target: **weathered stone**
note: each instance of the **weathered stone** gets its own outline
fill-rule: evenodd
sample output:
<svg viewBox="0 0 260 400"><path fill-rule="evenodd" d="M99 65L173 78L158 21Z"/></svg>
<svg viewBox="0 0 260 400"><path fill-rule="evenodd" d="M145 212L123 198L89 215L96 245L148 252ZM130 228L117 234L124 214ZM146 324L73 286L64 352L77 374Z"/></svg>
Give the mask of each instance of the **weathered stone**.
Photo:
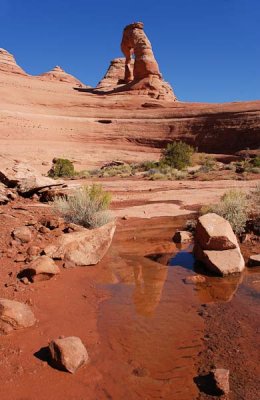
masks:
<svg viewBox="0 0 260 400"><path fill-rule="evenodd" d="M211 371L212 377L213 377L216 388L221 394L225 394L226 395L228 394L230 390L229 381L229 370L220 368L216 368Z"/></svg>
<svg viewBox="0 0 260 400"><path fill-rule="evenodd" d="M195 233L195 241L194 252L196 259L204 263L205 266L211 271L222 276L234 273L241 273L245 266L245 263L239 247L237 239L228 221L214 213L209 213L199 218Z"/></svg>
<svg viewBox="0 0 260 400"><path fill-rule="evenodd" d="M251 267L256 267L260 266L260 254L256 254L258 255L251 255L249 258L248 266Z"/></svg>
<svg viewBox="0 0 260 400"><path fill-rule="evenodd" d="M195 245L194 248L195 257L200 261L204 263L204 264L209 270L218 275L224 276L230 274L237 273L241 273L245 267L245 263L242 255L239 248L228 250L223 250L219 251L215 250L204 250L200 249L198 245Z"/></svg>
<svg viewBox="0 0 260 400"><path fill-rule="evenodd" d="M38 246L30 246L27 250L27 254L30 256L38 256L41 250Z"/></svg>
<svg viewBox="0 0 260 400"><path fill-rule="evenodd" d="M32 326L35 324L36 320L32 311L28 305L16 301L0 298L0 334L6 334L12 331L12 330L16 330Z"/></svg>
<svg viewBox="0 0 260 400"><path fill-rule="evenodd" d="M52 259L45 255L35 258L29 265L29 266L22 270L19 274L19 275L23 277L25 276L29 279L34 282L37 281L47 280L60 273L59 267L58 267Z"/></svg>
<svg viewBox="0 0 260 400"><path fill-rule="evenodd" d="M23 227L18 227L12 232L12 236L13 236L15 240L18 240L23 243L27 243L31 241L32 239L32 235L31 230L27 227L25 226L21 226Z"/></svg>
<svg viewBox="0 0 260 400"><path fill-rule="evenodd" d="M195 240L200 246L204 250L223 250L234 249L238 247L238 242L236 237L229 222L220 216L214 213L209 213L200 217L197 224L195 234Z"/></svg>
<svg viewBox="0 0 260 400"><path fill-rule="evenodd" d="M176 243L184 243L189 242L191 241L193 237L191 232L187 231L176 231L174 235L172 240Z"/></svg>
<svg viewBox="0 0 260 400"><path fill-rule="evenodd" d="M86 349L80 338L71 336L73 337L59 338L54 340L50 342L49 348L51 356L52 361L55 367L60 369L65 370L71 373L75 373L77 369L88 361L88 354Z"/></svg>
<svg viewBox="0 0 260 400"><path fill-rule="evenodd" d="M113 221L101 227L91 230L87 229L83 229L77 232L65 234L59 237L56 243L51 246L53 247L48 246L45 250L46 254L55 259L62 259L73 263L78 266L95 265L102 259L110 246L116 227L116 223Z"/></svg>

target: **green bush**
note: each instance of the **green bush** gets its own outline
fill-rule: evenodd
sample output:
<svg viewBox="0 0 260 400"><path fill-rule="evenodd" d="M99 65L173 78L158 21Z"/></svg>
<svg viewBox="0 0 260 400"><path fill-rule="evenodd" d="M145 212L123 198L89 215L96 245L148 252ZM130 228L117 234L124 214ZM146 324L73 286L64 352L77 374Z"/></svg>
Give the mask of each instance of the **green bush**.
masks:
<svg viewBox="0 0 260 400"><path fill-rule="evenodd" d="M58 158L53 160L53 164L52 167L48 173L48 176L55 178L64 177L71 177L75 175L76 174L75 172L73 163L70 160L61 158Z"/></svg>
<svg viewBox="0 0 260 400"><path fill-rule="evenodd" d="M102 226L111 220L111 216L108 210L111 200L111 194L104 191L101 185L94 184L92 185L83 187L75 191L73 195L66 197L59 197L55 198L53 206L54 207L54 211L63 216L63 217L67 222L71 222L85 227L90 229Z"/></svg>
<svg viewBox="0 0 260 400"><path fill-rule="evenodd" d="M252 163L253 167L257 167L260 168L260 156L256 156L256 157L252 159Z"/></svg>
<svg viewBox="0 0 260 400"><path fill-rule="evenodd" d="M247 222L250 210L249 204L248 197L243 191L237 190L230 190L221 197L220 202L216 204L208 206L203 206L200 213L205 214L211 212L215 213L219 215L228 220L232 227L235 233L240 234L245 230L246 222Z"/></svg>
<svg viewBox="0 0 260 400"><path fill-rule="evenodd" d="M190 165L191 165L191 162L192 156L194 152L194 148L183 142L179 141L175 141L173 142L168 144L166 148L162 151L161 159L161 163L168 165L179 170L181 170Z"/></svg>

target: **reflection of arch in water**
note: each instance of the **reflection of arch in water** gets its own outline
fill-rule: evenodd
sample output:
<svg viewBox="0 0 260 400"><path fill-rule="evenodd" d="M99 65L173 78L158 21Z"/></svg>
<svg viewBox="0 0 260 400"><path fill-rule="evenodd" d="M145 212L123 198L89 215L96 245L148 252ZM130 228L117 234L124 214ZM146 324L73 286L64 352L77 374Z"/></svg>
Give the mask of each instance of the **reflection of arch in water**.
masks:
<svg viewBox="0 0 260 400"><path fill-rule="evenodd" d="M137 313L144 316L151 316L154 312L161 299L162 291L167 275L168 270L167 266L160 265L148 259L144 258L140 261L139 261L133 266L135 283L135 287L133 295L133 299Z"/></svg>

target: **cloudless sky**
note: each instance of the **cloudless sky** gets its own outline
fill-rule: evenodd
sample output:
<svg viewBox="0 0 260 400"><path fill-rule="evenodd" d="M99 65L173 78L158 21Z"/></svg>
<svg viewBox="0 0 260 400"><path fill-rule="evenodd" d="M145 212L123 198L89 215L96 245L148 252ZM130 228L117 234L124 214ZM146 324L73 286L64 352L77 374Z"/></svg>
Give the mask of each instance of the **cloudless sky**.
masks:
<svg viewBox="0 0 260 400"><path fill-rule="evenodd" d="M178 98L184 101L200 101L217 102L260 99L260 0L99 0L0 0L0 46L14 54L18 63L29 73L35 75L45 72L59 65L85 83L94 86L103 76L111 59L121 56L120 46L122 31L125 25L135 21L144 21L145 31L152 44L154 52L164 78L171 83Z"/></svg>

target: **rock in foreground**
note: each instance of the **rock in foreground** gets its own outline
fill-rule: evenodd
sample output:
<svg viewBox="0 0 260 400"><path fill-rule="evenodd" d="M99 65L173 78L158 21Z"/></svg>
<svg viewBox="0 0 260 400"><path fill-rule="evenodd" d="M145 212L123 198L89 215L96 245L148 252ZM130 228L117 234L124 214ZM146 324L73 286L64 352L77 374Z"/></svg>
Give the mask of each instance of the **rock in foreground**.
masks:
<svg viewBox="0 0 260 400"><path fill-rule="evenodd" d="M195 241L194 252L196 259L204 264L206 268L215 273L222 276L235 273L241 273L245 266L245 263L239 247L237 239L228 221L218 215L213 213L209 213L199 218L195 233Z"/></svg>
<svg viewBox="0 0 260 400"><path fill-rule="evenodd" d="M62 235L58 240L57 243L50 246L46 249L46 253L51 257L55 259L62 259L66 262L72 263L78 266L96 265L103 257L105 255L111 244L116 227L115 221L113 221L99 228L93 229L92 230L83 228L79 231Z"/></svg>
<svg viewBox="0 0 260 400"><path fill-rule="evenodd" d="M15 161L0 171L0 182L4 183L7 187L16 187L18 191L22 194L26 194L31 192L35 192L41 189L55 186L59 186L64 182L60 181L56 181L53 179L42 175L36 170L32 167L26 163L22 162Z"/></svg>
<svg viewBox="0 0 260 400"><path fill-rule="evenodd" d="M11 331L20 329L32 326L35 324L36 320L33 313L28 305L16 301L0 298L0 334L6 334L11 332Z"/></svg>
<svg viewBox="0 0 260 400"><path fill-rule="evenodd" d="M80 338L71 336L73 337L60 338L54 340L50 343L49 347L52 363L59 369L65 370L71 373L75 373L77 369L88 361L88 355L87 351Z"/></svg>
<svg viewBox="0 0 260 400"><path fill-rule="evenodd" d="M260 254L256 254L258 255L251 255L249 259L248 266L251 267L259 267L260 265Z"/></svg>
<svg viewBox="0 0 260 400"><path fill-rule="evenodd" d="M33 260L30 264L30 265L21 271L20 275L24 277L25 276L30 280L34 282L37 281L47 280L60 273L59 267L58 267L52 259L46 256L40 256Z"/></svg>

